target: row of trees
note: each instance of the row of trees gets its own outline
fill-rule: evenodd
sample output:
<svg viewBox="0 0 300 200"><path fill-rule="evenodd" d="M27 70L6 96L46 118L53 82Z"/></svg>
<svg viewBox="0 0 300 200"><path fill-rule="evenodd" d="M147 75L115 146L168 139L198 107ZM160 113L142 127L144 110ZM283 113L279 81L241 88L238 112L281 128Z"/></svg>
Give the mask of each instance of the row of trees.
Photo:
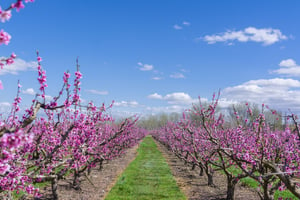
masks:
<svg viewBox="0 0 300 200"><path fill-rule="evenodd" d="M18 192L22 191L35 196L40 196L38 188L34 188L34 183L46 182L50 182L52 187L53 199L57 199L57 183L68 176L73 177L72 186L77 190L80 186L79 176L89 174L91 169L97 166L101 167L105 160L110 160L122 154L126 149L131 147L136 144L146 133L146 131L136 126L137 117L132 117L116 122L110 115L106 114L106 110L111 108L111 104L108 109L104 105L96 107L92 102L85 106L81 105L80 94L80 82L82 77L77 60L77 69L74 75L73 83L70 81L71 75L68 71L63 74L62 81L62 87L51 101L46 101L47 76L41 65L42 59L37 51L37 78L39 85L39 92L32 101L32 105L25 110L25 114L21 114L20 104L22 100L20 96L20 90L21 86L18 82L17 94L14 100L10 114L0 120L0 190L1 196L12 200L12 192ZM3 23L11 18L11 10L24 8L23 0L18 0L6 9L0 9L0 18ZM0 59L0 67L14 63L16 56L14 53L10 57ZM0 44L8 44L12 37L1 29L0 34ZM33 0L25 0L24 3L33 2Z"/></svg>
<svg viewBox="0 0 300 200"><path fill-rule="evenodd" d="M276 190L282 190L287 189L298 198L300 198L300 186L293 177L300 175L300 150L299 146L300 134L296 116L290 115L293 125L287 124L284 131L281 125L279 130L274 130L274 127L270 127L267 119L265 113L272 113L274 118L280 121L278 114L275 110L268 109L265 105L262 106L261 112L254 112L249 104L245 104L246 111L241 113L236 110L233 112L234 122L226 121L226 116L217 109L218 102L218 98L214 98L210 104L194 106L188 113L184 113L182 119L177 122L170 122L164 127L152 132L153 136L174 152L176 156L195 167L199 167L201 176L206 174L209 186L214 186L214 172L219 170L223 171L227 179L227 200L234 199L235 186L242 178L249 177L256 181L261 189L257 192L262 199L269 200L274 199L274 194ZM232 168L238 169L233 172Z"/></svg>
<svg viewBox="0 0 300 200"><path fill-rule="evenodd" d="M136 126L137 117L127 118L120 122L116 123L112 117L106 114L105 104L97 108L92 102L85 106L81 105L79 96L81 75L78 65L72 86L70 83L70 74L66 71L62 79L63 85L57 96L53 98L51 102L46 102L46 74L41 65L41 59L38 54L38 81L40 85L40 92L33 101L32 106L26 110L24 115L20 117L20 110L19 106L21 99L19 95L20 91L20 84L18 87L18 94L14 101L12 110L8 117L0 122L0 143L1 147L0 152L0 192L5 193L10 196L12 191L25 191L29 194L39 195L38 190L31 184L41 182L51 182L52 188L53 198L57 200L57 184L59 180L63 179L68 175L73 177L73 186L75 189L80 187L79 177L98 165L102 165L104 160L110 160L120 155L128 148L136 144L147 133ZM37 116L39 111L43 109L43 115ZM64 100L60 99L65 96Z"/></svg>

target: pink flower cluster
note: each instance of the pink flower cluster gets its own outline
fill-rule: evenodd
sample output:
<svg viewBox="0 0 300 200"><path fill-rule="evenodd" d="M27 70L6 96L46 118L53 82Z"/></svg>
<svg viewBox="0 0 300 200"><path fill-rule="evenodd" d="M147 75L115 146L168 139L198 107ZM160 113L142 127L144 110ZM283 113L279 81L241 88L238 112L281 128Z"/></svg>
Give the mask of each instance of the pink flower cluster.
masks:
<svg viewBox="0 0 300 200"><path fill-rule="evenodd" d="M230 127L226 126L223 114L216 115L217 99L208 106L204 108L201 104L200 108L196 107L190 111L198 117L199 121L193 121L186 113L180 122L174 123L169 123L161 129L153 131L152 135L170 149L180 158L194 167L197 166L200 170L200 175L206 173L208 184L213 186L213 178L214 170L222 170L227 178L227 199L233 199L235 185L242 179L246 177L254 179L262 189L258 192L262 199L274 199L274 191L279 190L288 190L294 194L297 198L300 198L300 189L298 184L293 181L293 176L300 177L300 150L299 145L300 135L299 128L296 115L290 115L294 122L294 128L290 123L286 125L286 130L272 130L268 127L264 113L260 113L256 118L253 123L246 121L240 117L237 118L239 121L236 126ZM233 167L237 168L241 171L237 174L233 174L229 169ZM249 118L254 118L251 108L247 107ZM270 110L273 115L277 115L276 111ZM233 114L239 116L238 111Z"/></svg>
<svg viewBox="0 0 300 200"><path fill-rule="evenodd" d="M82 107L78 105L80 88L80 80L82 77L78 67L76 72L73 85L74 89L70 89L69 81L70 73L65 72L63 76L63 87L58 96L53 98L53 101L46 103L45 98L46 95L45 90L47 77L45 72L42 68L41 63L42 59L37 51L38 69L38 75L37 79L40 85L40 89L43 102L39 102L38 99L34 99L30 109L26 109L26 113L20 121L18 117L19 105L21 101L20 92L21 85L18 83L18 92L13 104L11 113L6 120L0 122L0 152L0 186L2 191L17 191L21 190L34 195L38 196L38 190L34 188L31 184L35 182L42 182L50 180L53 185L70 173L74 175L74 185L79 185L78 179L79 175L99 165L102 166L103 161L112 159L124 153L126 149L136 144L139 140L145 136L146 131L138 128L135 125L138 118L127 119L120 123L115 123L114 119L105 113L105 105L98 107L91 102L86 106L86 110L82 112ZM43 108L46 117L37 118L37 112ZM66 99L62 105L58 105L59 100L63 95ZM55 189L52 190L54 199L57 195ZM72 101L68 100L72 97ZM108 109L112 107L111 104Z"/></svg>
<svg viewBox="0 0 300 200"><path fill-rule="evenodd" d="M14 59L16 58L15 52L14 54L13 52L9 58L5 58L1 60L0 61L0 67L2 70L5 65L9 65L14 63Z"/></svg>
<svg viewBox="0 0 300 200"><path fill-rule="evenodd" d="M10 41L11 37L8 33L3 31L2 29L0 32L0 45L3 44L8 45Z"/></svg>
<svg viewBox="0 0 300 200"><path fill-rule="evenodd" d="M11 10L6 11L1 9L1 6L0 9L0 19L3 24L4 22L9 20L10 19L12 15L11 14Z"/></svg>

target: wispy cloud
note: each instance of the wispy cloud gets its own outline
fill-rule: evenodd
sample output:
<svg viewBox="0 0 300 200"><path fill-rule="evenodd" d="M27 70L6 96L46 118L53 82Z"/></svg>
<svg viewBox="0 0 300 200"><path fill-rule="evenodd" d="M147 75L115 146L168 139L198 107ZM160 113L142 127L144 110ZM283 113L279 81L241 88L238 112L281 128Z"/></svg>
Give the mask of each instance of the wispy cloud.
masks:
<svg viewBox="0 0 300 200"><path fill-rule="evenodd" d="M183 29L183 26L190 26L191 24L191 23L187 21L183 21L182 24L182 25L175 24L173 27L175 30L179 30Z"/></svg>
<svg viewBox="0 0 300 200"><path fill-rule="evenodd" d="M214 44L218 42L229 42L229 44L232 44L232 41L244 42L248 42L250 41L254 42L263 43L263 45L269 45L273 44L282 40L287 40L288 38L286 35L282 34L282 33L279 29L267 28L263 28L259 29L254 27L248 27L243 30L237 31L235 31L229 30L223 33L210 35L207 35L202 38L199 38L205 41L209 44Z"/></svg>
<svg viewBox="0 0 300 200"><path fill-rule="evenodd" d="M137 64L142 67L138 68L142 71L150 71L154 69L153 65L145 64L144 64L140 62L138 63Z"/></svg>
<svg viewBox="0 0 300 200"><path fill-rule="evenodd" d="M197 99L193 99L190 95L183 92L174 92L176 93L171 93L164 96L161 95L157 93L155 93L148 95L149 100L150 99L154 99L163 100L167 101L167 103L172 104L191 104L197 101Z"/></svg>
<svg viewBox="0 0 300 200"><path fill-rule="evenodd" d="M167 106L155 106L153 107L149 106L145 109L149 112L153 114L162 113L177 113L181 114L183 111L187 109L186 106L180 105L171 105Z"/></svg>
<svg viewBox="0 0 300 200"><path fill-rule="evenodd" d="M221 93L223 97L229 100L241 101L245 101L257 103L261 104L262 103L268 104L270 107L280 109L286 110L290 108L295 110L300 111L300 81L292 79L273 78L275 79L266 79L252 80L244 83L240 85L225 88Z"/></svg>
<svg viewBox="0 0 300 200"><path fill-rule="evenodd" d="M0 102L0 111L1 113L5 113L10 112L11 106L12 105L8 102Z"/></svg>
<svg viewBox="0 0 300 200"><path fill-rule="evenodd" d="M10 65L5 65L0 71L0 75L11 74L16 75L20 72L22 71L35 70L37 67L37 62L33 61L30 61L28 62L19 58L16 58L14 61L14 63ZM4 57L0 57L0 61L2 58Z"/></svg>
<svg viewBox="0 0 300 200"><path fill-rule="evenodd" d="M153 99L163 99L163 96L158 94L159 93L155 93L148 95L148 98Z"/></svg>
<svg viewBox="0 0 300 200"><path fill-rule="evenodd" d="M100 91L93 89L89 89L85 90L85 91L92 94L103 95L108 95L108 91Z"/></svg>
<svg viewBox="0 0 300 200"><path fill-rule="evenodd" d="M292 59L285 59L287 60L282 60L279 64L280 68L271 72L275 73L288 76L295 77L299 77L300 75L300 66L296 64L296 62Z"/></svg>
<svg viewBox="0 0 300 200"><path fill-rule="evenodd" d="M185 20L182 24L186 26L190 26L192 24L190 22L186 21Z"/></svg>
<svg viewBox="0 0 300 200"><path fill-rule="evenodd" d="M162 80L164 78L160 77L153 77L150 79L155 80Z"/></svg>
<svg viewBox="0 0 300 200"><path fill-rule="evenodd" d="M181 30L182 28L182 26L180 26L176 24L172 27L177 30Z"/></svg>
<svg viewBox="0 0 300 200"><path fill-rule="evenodd" d="M139 103L136 101L122 101L120 102L116 102L115 101L114 106L119 107L135 107L139 106Z"/></svg>
<svg viewBox="0 0 300 200"><path fill-rule="evenodd" d="M181 79L186 77L181 73L173 73L169 76L172 78L177 79Z"/></svg>
<svg viewBox="0 0 300 200"><path fill-rule="evenodd" d="M33 88L29 88L25 90L22 90L22 93L25 94L31 95L35 95L36 93Z"/></svg>
<svg viewBox="0 0 300 200"><path fill-rule="evenodd" d="M180 69L180 71L186 73L190 71L186 69Z"/></svg>

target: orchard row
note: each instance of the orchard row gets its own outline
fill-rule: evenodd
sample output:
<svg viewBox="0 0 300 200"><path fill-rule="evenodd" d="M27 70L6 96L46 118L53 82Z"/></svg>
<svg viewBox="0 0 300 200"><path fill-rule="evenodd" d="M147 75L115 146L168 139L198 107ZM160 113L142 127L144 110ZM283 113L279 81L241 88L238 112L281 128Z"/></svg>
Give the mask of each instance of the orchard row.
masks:
<svg viewBox="0 0 300 200"><path fill-rule="evenodd" d="M271 130L266 121L264 113L265 105L258 116L253 116L253 112L246 102L248 118L242 119L237 112L235 113L237 122L235 127L226 125L225 117L220 111L216 111L219 99L214 97L211 103L205 106L201 104L190 110L188 115L184 115L182 119L176 123L171 122L159 130L151 132L154 137L169 148L176 156L195 167L200 167L200 176L207 175L208 185L214 186L213 176L215 171L223 171L227 179L227 199L234 199L234 193L236 184L242 179L248 177L252 178L258 183L259 187L257 191L261 198L267 200L274 199L274 194L276 190L288 190L299 199L300 197L300 187L295 178L300 175L300 138L299 127L297 123L297 118L294 114L289 116L292 123L287 122L285 130ZM197 116L197 120L192 120L191 116ZM277 115L276 111L270 110L275 115ZM238 170L232 170L233 168Z"/></svg>
<svg viewBox="0 0 300 200"><path fill-rule="evenodd" d="M4 119L0 123L0 175L0 191L9 194L9 191L25 191L29 194L39 195L38 189L33 186L34 183L45 182L51 182L53 195L53 198L57 199L57 184L59 180L63 179L68 175L73 177L73 186L75 189L80 187L79 182L79 177L84 173L89 173L91 169L98 165L102 166L103 161L112 159L122 154L128 148L133 146L143 138L146 132L136 126L137 117L128 118L120 122L116 122L110 115L105 114L106 109L104 105L97 108L92 102L85 106L80 105L80 97L79 97L81 73L76 70L73 84L68 83L71 75L67 72L64 73L62 80L63 87L51 101L47 103L45 88L47 87L46 80L46 74L41 65L41 59L38 55L38 81L40 85L40 92L33 101L32 105L21 118L19 117L21 97L19 97L20 89L20 84L18 87L18 94L14 101L11 113ZM64 96L64 100L60 99Z"/></svg>

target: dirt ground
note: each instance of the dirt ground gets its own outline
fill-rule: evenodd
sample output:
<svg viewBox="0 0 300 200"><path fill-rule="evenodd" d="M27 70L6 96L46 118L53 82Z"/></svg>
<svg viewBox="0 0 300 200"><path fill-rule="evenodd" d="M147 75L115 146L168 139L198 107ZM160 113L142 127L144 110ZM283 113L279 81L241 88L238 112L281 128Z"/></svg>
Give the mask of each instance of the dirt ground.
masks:
<svg viewBox="0 0 300 200"><path fill-rule="evenodd" d="M75 190L70 186L71 180L63 180L59 181L58 186L58 196L59 200L100 200L104 199L107 194L116 182L119 175L121 174L131 161L133 161L137 154L138 144L132 148L127 150L126 153L119 157L106 163L105 162L101 171L96 168L92 170L91 174L89 176L89 180L84 176L80 178L81 182L81 190ZM42 193L43 197L38 200L48 200L53 199L51 193L51 187L44 188Z"/></svg>
<svg viewBox="0 0 300 200"><path fill-rule="evenodd" d="M100 171L97 169L93 169L88 181L86 177L81 177L81 190L75 190L70 186L71 180L60 181L58 185L58 192L59 200L103 200L108 192L116 182L118 177L128 165L136 157L138 145L133 148L127 150L126 154L103 165L103 169ZM185 165L183 161L179 160L174 154L166 149L167 148L156 141L158 148L166 159L176 180L178 185L188 198L190 200L223 200L226 196L226 181L225 176L219 173L215 173L214 178L214 183L218 186L215 188L207 186L207 180L205 176L200 177L198 174L200 170L191 170L191 166ZM237 186L235 196L236 200L257 200L259 197L254 190L238 185ZM43 188L43 197L38 200L52 200L50 187Z"/></svg>
<svg viewBox="0 0 300 200"><path fill-rule="evenodd" d="M195 170L191 170L191 166L185 165L183 161L179 160L173 153L167 150L167 148L158 142L156 142L158 148L166 159L171 169L172 173L176 180L178 185L188 198L190 200L220 200L225 199L226 195L226 179L225 175L215 172L214 177L214 183L217 187L215 188L207 186L207 179L205 176L199 177L199 170L196 168ZM260 199L258 195L254 190L238 185L237 184L235 192L235 200L256 200Z"/></svg>

